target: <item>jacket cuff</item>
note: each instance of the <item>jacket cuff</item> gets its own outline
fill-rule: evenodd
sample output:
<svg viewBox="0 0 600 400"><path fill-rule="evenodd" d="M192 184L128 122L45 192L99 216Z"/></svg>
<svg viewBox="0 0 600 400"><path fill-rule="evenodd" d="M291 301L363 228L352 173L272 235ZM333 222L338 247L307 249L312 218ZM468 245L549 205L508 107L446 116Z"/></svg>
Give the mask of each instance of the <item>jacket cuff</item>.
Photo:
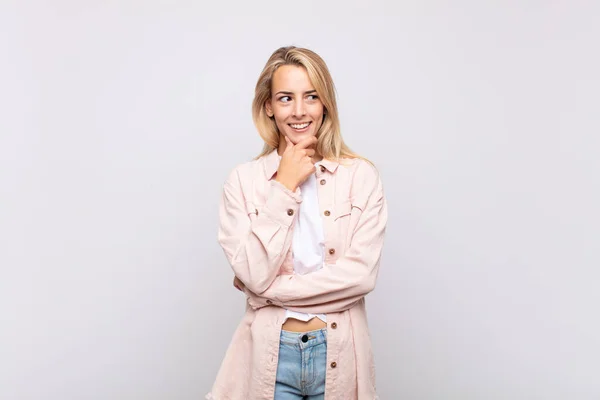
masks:
<svg viewBox="0 0 600 400"><path fill-rule="evenodd" d="M302 196L300 187L297 188L295 192L294 192L289 189L284 185L278 181L274 179L270 181L271 183L271 191L273 191L273 187L283 191L289 196L293 198L297 203L301 203L303 199Z"/></svg>
<svg viewBox="0 0 600 400"><path fill-rule="evenodd" d="M271 189L263 212L271 219L279 223L284 226L288 227L292 225L299 210L302 199L300 188L293 192L280 183L275 180L271 180Z"/></svg>

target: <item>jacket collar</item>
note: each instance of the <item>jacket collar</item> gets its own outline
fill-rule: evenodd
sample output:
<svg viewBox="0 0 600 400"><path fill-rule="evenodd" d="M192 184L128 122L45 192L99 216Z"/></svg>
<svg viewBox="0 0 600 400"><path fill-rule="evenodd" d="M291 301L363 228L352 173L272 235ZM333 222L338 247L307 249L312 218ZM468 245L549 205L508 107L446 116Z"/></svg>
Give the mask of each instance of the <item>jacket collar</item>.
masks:
<svg viewBox="0 0 600 400"><path fill-rule="evenodd" d="M265 156L264 166L267 179L271 180L276 173L280 163L281 158L278 154L276 149L272 151L272 152ZM330 173L334 173L339 165L338 161L328 159L324 159L317 163L317 165L323 165Z"/></svg>

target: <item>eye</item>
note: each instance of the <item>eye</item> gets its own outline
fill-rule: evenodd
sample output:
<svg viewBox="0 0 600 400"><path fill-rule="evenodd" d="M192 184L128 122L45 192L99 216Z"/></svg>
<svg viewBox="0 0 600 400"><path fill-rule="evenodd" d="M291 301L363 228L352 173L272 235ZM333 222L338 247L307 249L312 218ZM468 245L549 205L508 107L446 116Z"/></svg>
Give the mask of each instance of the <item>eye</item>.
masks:
<svg viewBox="0 0 600 400"><path fill-rule="evenodd" d="M291 97L289 96L283 96L279 98L279 101L284 102L284 103L287 102L291 101Z"/></svg>
<svg viewBox="0 0 600 400"><path fill-rule="evenodd" d="M306 96L309 98L307 99L313 101L318 99L319 97L317 95L313 94L311 95Z"/></svg>

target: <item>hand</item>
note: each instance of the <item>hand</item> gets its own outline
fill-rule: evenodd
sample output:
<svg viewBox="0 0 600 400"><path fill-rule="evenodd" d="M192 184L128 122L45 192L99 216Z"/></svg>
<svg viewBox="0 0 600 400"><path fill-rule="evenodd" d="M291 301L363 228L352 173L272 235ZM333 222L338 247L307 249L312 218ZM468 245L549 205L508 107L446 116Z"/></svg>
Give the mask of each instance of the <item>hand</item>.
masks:
<svg viewBox="0 0 600 400"><path fill-rule="evenodd" d="M236 277L238 276L234 276L234 280L233 283L234 287L243 292L245 288L245 285L242 283L243 282Z"/></svg>
<svg viewBox="0 0 600 400"><path fill-rule="evenodd" d="M314 146L317 142L317 138L312 136L301 141L295 145L289 140L287 136L283 135L287 144L278 169L276 180L292 191L295 191L299 185L303 183L310 175L316 171L313 161L311 157L315 154L315 150L307 147Z"/></svg>

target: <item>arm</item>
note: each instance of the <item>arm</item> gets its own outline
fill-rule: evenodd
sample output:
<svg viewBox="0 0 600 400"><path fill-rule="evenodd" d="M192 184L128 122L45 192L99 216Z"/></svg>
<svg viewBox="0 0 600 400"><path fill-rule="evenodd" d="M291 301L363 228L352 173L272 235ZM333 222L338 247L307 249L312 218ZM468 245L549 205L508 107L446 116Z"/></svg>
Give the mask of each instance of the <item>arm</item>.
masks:
<svg viewBox="0 0 600 400"><path fill-rule="evenodd" d="M250 218L248 214L238 171L234 170L225 183L219 207L219 223L218 240L235 274L248 289L254 292L262 292L270 285L277 274L291 245L293 228L295 217L302 199L298 191L292 192L276 181L271 181L271 186L267 201L260 215Z"/></svg>
<svg viewBox="0 0 600 400"><path fill-rule="evenodd" d="M334 265L326 265L318 271L304 275L283 275L277 276L269 287L263 292L250 293L250 301L256 305L265 305L268 299L272 304L302 312L338 312L350 308L374 288L377 278L387 221L387 206L380 177L376 174L369 177L363 181L368 187L364 189L369 193L367 201L354 232L351 237L351 243L344 255L337 260Z"/></svg>

